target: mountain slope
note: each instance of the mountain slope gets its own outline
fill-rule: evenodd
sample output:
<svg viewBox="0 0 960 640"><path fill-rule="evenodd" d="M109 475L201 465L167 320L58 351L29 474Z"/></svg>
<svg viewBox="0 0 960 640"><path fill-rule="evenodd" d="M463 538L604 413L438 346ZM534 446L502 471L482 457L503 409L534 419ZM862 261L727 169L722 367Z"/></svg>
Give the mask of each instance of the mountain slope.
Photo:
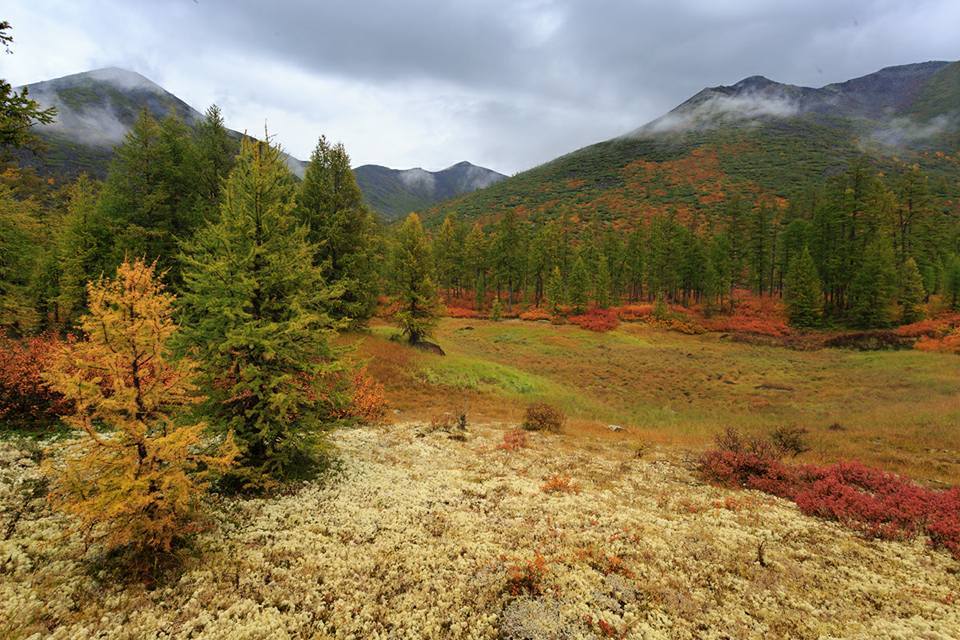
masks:
<svg viewBox="0 0 960 640"><path fill-rule="evenodd" d="M20 161L46 175L71 177L83 172L102 178L105 174L114 149L131 128L141 110L145 109L158 119L173 113L189 125L194 125L203 117L201 113L182 100L140 74L132 71L111 67L71 75L27 85L30 95L43 105L57 107L58 112L55 124L38 128L37 133L46 144L47 150L39 157L27 151L19 154ZM486 186L504 178L501 174L463 162L434 174L418 169L400 171L369 164L356 170L358 181L369 203L386 218L392 218L412 210L427 208L438 202ZM307 163L285 154L288 165L295 174L302 177ZM243 134L232 130L231 134L238 138Z"/></svg>
<svg viewBox="0 0 960 640"><path fill-rule="evenodd" d="M451 209L468 219L492 219L510 209L535 221L562 216L576 220L595 215L624 227L636 224L659 212L672 212L693 223L707 223L721 209L728 193L736 192L757 199L788 199L808 184L840 170L855 158L865 155L881 168L889 169L897 162L918 162L932 175L935 192L944 203L959 196L960 187L960 63L929 62L884 69L868 76L816 89L778 83L757 75L732 85L706 88L665 115L625 135L584 148L432 210L427 217L433 224Z"/></svg>
<svg viewBox="0 0 960 640"><path fill-rule="evenodd" d="M505 179L503 174L464 161L435 173L420 168L398 170L376 165L363 165L354 170L359 185L370 205L388 219L396 219L409 212L429 207L435 203L484 188Z"/></svg>

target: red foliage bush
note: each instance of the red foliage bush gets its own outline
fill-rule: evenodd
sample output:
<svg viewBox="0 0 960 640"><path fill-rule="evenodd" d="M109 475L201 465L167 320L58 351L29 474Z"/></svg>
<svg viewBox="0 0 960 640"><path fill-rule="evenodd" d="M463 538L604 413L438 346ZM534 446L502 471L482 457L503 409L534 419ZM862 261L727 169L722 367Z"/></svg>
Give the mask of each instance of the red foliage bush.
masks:
<svg viewBox="0 0 960 640"><path fill-rule="evenodd" d="M47 427L59 417L69 412L71 406L62 396L49 388L43 378L43 373L60 348L61 342L55 335L47 334L20 341L0 334L0 420L17 428Z"/></svg>
<svg viewBox="0 0 960 640"><path fill-rule="evenodd" d="M701 460L703 474L708 480L721 485L755 489L794 501L803 513L837 521L867 536L895 540L907 539L924 532L933 546L945 548L960 560L960 487L944 491L930 490L899 476L855 462L842 462L826 466L804 465L787 465L768 452L745 449L719 449L706 452Z"/></svg>
<svg viewBox="0 0 960 640"><path fill-rule="evenodd" d="M632 321L637 321L647 319L653 315L654 304L634 304L620 307L616 309L617 314L620 320L625 322Z"/></svg>
<svg viewBox="0 0 960 640"><path fill-rule="evenodd" d="M498 449L509 451L514 451L527 446L527 434L523 431L518 429L505 432L503 435L503 439L502 444L498 445Z"/></svg>
<svg viewBox="0 0 960 640"><path fill-rule="evenodd" d="M786 315L783 303L778 297L768 296L758 296L748 291L738 291L737 302L733 312L729 314L718 314L703 320L704 325L708 330L736 333L747 333L778 337L790 335L791 331L786 319Z"/></svg>
<svg viewBox="0 0 960 640"><path fill-rule="evenodd" d="M593 309L582 315L576 315L568 317L569 322L585 329L597 332L605 332L615 329L619 324L619 320L617 313L614 309Z"/></svg>

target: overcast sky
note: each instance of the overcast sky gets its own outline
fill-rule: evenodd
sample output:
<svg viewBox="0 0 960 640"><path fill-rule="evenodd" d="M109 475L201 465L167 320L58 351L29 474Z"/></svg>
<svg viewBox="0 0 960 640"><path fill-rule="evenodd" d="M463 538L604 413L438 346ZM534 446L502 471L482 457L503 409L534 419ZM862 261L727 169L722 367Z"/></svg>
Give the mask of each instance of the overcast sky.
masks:
<svg viewBox="0 0 960 640"><path fill-rule="evenodd" d="M583 146L624 133L658 116L706 86L731 83L757 73L782 82L818 86L863 75L886 66L937 59L960 60L960 0L579 0L97 0L4 0L0 17L13 23L14 54L0 56L0 75L17 85L110 65L136 70L201 110L215 102L222 107L230 128L262 132L264 120L288 152L305 159L321 133L345 143L355 165L373 163L399 168L419 166L435 171L464 159L510 174Z"/></svg>

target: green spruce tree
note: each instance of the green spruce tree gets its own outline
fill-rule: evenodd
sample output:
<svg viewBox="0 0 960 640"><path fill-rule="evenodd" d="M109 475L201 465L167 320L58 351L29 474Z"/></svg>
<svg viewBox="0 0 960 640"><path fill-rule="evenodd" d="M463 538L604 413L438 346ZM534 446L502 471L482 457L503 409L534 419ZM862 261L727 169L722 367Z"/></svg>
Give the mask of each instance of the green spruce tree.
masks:
<svg viewBox="0 0 960 640"><path fill-rule="evenodd" d="M784 297L790 324L797 327L808 328L817 326L820 322L822 317L823 297L821 284L810 250L805 246L800 253L796 254L790 261L785 279L785 285Z"/></svg>
<svg viewBox="0 0 960 640"><path fill-rule="evenodd" d="M864 328L882 327L890 324L893 319L893 308L896 302L897 292L897 277L893 247L889 239L878 235L867 245L859 268L852 280L849 293L850 303L849 318L854 325Z"/></svg>
<svg viewBox="0 0 960 640"><path fill-rule="evenodd" d="M410 213L398 231L394 246L392 271L393 275L393 288L397 310L395 317L403 334L410 344L417 344L429 336L436 325L440 309L437 288L434 277L429 241L417 213Z"/></svg>
<svg viewBox="0 0 960 640"><path fill-rule="evenodd" d="M335 318L347 320L350 326L364 325L372 315L376 305L377 287L374 251L377 246L375 235L375 224L371 213L364 203L363 198L352 171L349 158L342 144L331 145L322 136L311 156L297 199L297 212L301 221L309 226L309 239L316 247L313 263L322 269L327 280L343 289L342 295L332 303L329 313Z"/></svg>
<svg viewBox="0 0 960 640"><path fill-rule="evenodd" d="M919 321L924 317L924 301L926 297L926 293L921 275L916 262L911 256L902 264L900 272L900 279L899 302L901 309L901 322L907 324Z"/></svg>
<svg viewBox="0 0 960 640"><path fill-rule="evenodd" d="M561 307L565 302L565 285L562 273L559 266L555 266L552 270L546 286L546 298L551 314L555 316L560 315Z"/></svg>
<svg viewBox="0 0 960 640"><path fill-rule="evenodd" d="M575 259L568 283L568 299L573 308L576 313L583 313L586 309L589 300L590 284L591 279L585 263L582 257L578 255Z"/></svg>
<svg viewBox="0 0 960 640"><path fill-rule="evenodd" d="M227 180L218 219L207 224L185 246L181 257L186 288L181 303L182 321L181 348L200 364L202 387L208 399L205 409L209 422L223 431L233 431L241 452L238 479L244 486L262 487L297 475L311 464L322 440L322 432L333 423L331 408L342 405L343 399L330 394L328 380L339 371L338 352L331 344L331 334L339 325L325 313L341 291L325 282L320 269L311 262L317 248L307 241L308 229L294 216L296 185L276 146L247 139Z"/></svg>

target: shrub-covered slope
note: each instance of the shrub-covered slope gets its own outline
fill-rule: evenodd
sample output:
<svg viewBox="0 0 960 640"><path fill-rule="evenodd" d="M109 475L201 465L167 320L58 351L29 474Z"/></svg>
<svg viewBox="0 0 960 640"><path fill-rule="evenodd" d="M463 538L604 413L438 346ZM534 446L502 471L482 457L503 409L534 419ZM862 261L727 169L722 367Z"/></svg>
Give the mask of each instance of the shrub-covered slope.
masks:
<svg viewBox="0 0 960 640"><path fill-rule="evenodd" d="M930 62L885 69L865 77L816 89L781 84L761 77L751 77L731 86L705 89L664 116L628 134L581 149L481 190L434 208L428 217L435 221L452 210L469 219L491 219L510 209L536 220L556 217L594 215L629 226L660 211L675 210L682 216L709 218L718 212L727 195L735 193L756 199L789 198L806 186L842 170L853 158L865 155L883 170L903 162L918 163L931 174L934 193L943 204L960 195L960 63Z"/></svg>

